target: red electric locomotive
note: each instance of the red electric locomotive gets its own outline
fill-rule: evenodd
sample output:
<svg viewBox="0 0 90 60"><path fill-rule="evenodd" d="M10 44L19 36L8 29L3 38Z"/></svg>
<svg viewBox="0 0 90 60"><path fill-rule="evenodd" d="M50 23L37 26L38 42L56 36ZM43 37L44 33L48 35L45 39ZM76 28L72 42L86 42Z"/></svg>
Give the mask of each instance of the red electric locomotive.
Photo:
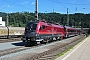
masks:
<svg viewBox="0 0 90 60"><path fill-rule="evenodd" d="M27 24L25 28L24 36L22 37L25 38L21 40L28 42L33 42L31 41L35 42L40 41L41 42L45 42L56 39L60 39L60 38L64 37L65 33L64 35L64 27L62 26L49 23L41 21L32 21L28 23Z"/></svg>

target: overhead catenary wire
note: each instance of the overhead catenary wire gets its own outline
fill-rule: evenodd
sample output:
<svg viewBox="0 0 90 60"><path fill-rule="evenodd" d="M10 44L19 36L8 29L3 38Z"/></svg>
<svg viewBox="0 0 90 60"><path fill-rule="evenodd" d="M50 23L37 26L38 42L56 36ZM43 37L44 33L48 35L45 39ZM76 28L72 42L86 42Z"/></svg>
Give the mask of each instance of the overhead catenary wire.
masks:
<svg viewBox="0 0 90 60"><path fill-rule="evenodd" d="M65 6L64 4L57 0L48 0L59 4L66 10L67 10L67 7L69 10L69 7ZM67 12L71 12L71 10L70 10Z"/></svg>
<svg viewBox="0 0 90 60"><path fill-rule="evenodd" d="M63 5L63 4L56 0L48 0L59 4L66 9L67 7Z"/></svg>
<svg viewBox="0 0 90 60"><path fill-rule="evenodd" d="M58 0L48 0L59 4L65 9L69 8L69 12L72 12L74 10L77 11L77 9L81 9L77 7L81 5L88 5L89 6L90 4L85 4L84 2L83 4L80 3L79 5L78 3L71 3L69 1L66 1L66 2L62 2ZM22 8L29 9L29 10L32 10L32 9L30 9L30 7L27 7L17 3L17 2L19 2L20 0L15 0L12 2L8 0L3 0L5 2L9 3L9 5L13 6L12 5L16 5ZM75 5L76 7L74 7L72 9L65 5L71 5L71 6L74 6ZM9 12L9 10L6 9L6 8L0 8L1 10L8 11ZM90 8L86 8L86 7L81 8L82 9L85 8L85 9L90 9ZM24 1L27 1L27 0L24 0ZM41 7L41 6L40 6ZM42 7L43 8L43 7ZM53 9L54 9L54 8Z"/></svg>
<svg viewBox="0 0 90 60"><path fill-rule="evenodd" d="M64 4L68 5L66 4L73 5L90 5L90 4L80 3L73 3L67 2L63 2L57 1L60 3ZM54 1L52 0L54 2L58 0L56 0Z"/></svg>
<svg viewBox="0 0 90 60"><path fill-rule="evenodd" d="M33 10L29 8L31 7L26 7L20 4L15 3L19 1L20 0L17 0L13 2L6 0L2 0L8 3L12 6L12 5L16 5L22 8L28 9L31 10ZM25 1L26 1L27 0L25 0ZM5 9L4 8L4 10L5 10Z"/></svg>
<svg viewBox="0 0 90 60"><path fill-rule="evenodd" d="M67 9L68 7L69 9L69 13L72 13L70 12L75 13L78 9L85 9L83 8L87 9L90 9L90 8L89 8L83 7L85 6L87 5L88 7L90 4L80 3L71 3L67 0L68 1L64 2L57 0L48 0L59 4L64 8ZM74 8L70 8L67 6L69 5L73 7ZM82 7L80 8L77 7L81 6L84 6ZM71 11L76 11L74 12Z"/></svg>
<svg viewBox="0 0 90 60"><path fill-rule="evenodd" d="M2 7L0 9L1 10L8 12L12 12L11 11L6 9ZM12 4L11 5L17 2L19 0L17 0L13 2L8 5ZM6 0L4 0L2 1L6 2Z"/></svg>

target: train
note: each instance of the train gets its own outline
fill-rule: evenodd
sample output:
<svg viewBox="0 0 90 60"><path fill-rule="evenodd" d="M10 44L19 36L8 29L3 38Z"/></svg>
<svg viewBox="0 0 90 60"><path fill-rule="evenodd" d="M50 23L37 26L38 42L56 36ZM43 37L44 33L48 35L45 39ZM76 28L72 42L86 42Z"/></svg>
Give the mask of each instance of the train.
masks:
<svg viewBox="0 0 90 60"><path fill-rule="evenodd" d="M20 39L24 42L38 42L42 43L51 41L56 40L60 40L64 38L67 38L73 36L79 35L83 32L79 29L75 28L61 25L57 24L53 24L45 21L39 20L37 21L31 21L27 23L25 29L23 37Z"/></svg>
<svg viewBox="0 0 90 60"><path fill-rule="evenodd" d="M5 38L14 37L17 36L15 37L23 36L25 28L26 27L0 27L0 38Z"/></svg>

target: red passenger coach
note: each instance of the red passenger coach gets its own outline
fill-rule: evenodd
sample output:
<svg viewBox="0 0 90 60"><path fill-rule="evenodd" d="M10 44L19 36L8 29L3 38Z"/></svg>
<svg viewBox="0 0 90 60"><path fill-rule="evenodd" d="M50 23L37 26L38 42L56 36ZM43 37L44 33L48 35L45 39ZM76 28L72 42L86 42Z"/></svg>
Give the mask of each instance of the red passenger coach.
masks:
<svg viewBox="0 0 90 60"><path fill-rule="evenodd" d="M65 26L65 37L69 37L74 36L79 34L78 30L79 32L79 30L75 28Z"/></svg>
<svg viewBox="0 0 90 60"><path fill-rule="evenodd" d="M22 38L26 38L22 40L24 41L31 42L31 41L38 42L36 41L44 42L52 40L56 39L54 40L59 39L63 37L64 37L65 33L64 35L64 27L62 26L49 23L41 21L33 21L31 22L30 22L26 25L25 30L24 37Z"/></svg>

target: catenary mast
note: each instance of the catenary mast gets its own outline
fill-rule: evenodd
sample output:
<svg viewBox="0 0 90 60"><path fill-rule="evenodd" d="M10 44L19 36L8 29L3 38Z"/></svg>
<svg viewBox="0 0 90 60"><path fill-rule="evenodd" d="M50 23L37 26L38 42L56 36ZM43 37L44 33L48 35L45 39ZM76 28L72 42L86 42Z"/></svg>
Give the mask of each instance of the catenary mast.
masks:
<svg viewBox="0 0 90 60"><path fill-rule="evenodd" d="M38 20L38 0L36 0L35 7L35 20Z"/></svg>
<svg viewBox="0 0 90 60"><path fill-rule="evenodd" d="M69 19L68 8L67 9L67 26L69 26Z"/></svg>

